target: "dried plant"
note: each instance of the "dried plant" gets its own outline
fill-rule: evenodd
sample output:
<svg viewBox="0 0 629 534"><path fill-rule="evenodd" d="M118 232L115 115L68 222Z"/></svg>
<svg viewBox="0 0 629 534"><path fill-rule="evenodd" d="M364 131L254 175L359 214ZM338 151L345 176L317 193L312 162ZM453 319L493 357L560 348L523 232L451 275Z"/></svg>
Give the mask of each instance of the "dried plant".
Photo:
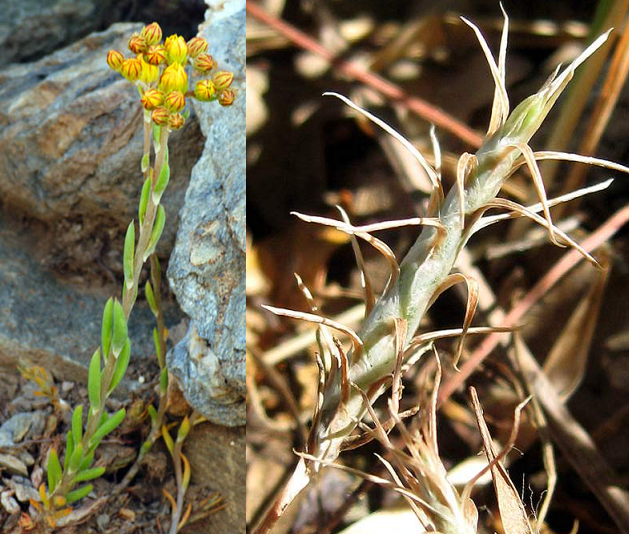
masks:
<svg viewBox="0 0 629 534"><path fill-rule="evenodd" d="M232 72L216 70L217 64L207 52L208 44L203 38L195 37L187 42L178 35L169 36L162 45L162 31L158 23L152 23L130 38L128 46L134 57L126 59L120 52L111 49L107 56L107 64L137 87L144 110L144 151L140 165L144 183L138 208L139 234L137 241L135 221L130 222L125 236L123 261L124 281L121 301L111 297L105 305L102 320L101 346L94 352L89 365L88 378L89 404L86 415L81 404L73 410L71 428L67 435L63 465L54 446L49 450L46 464L47 484L41 484L38 490L44 507L32 499L30 503L44 515L48 527L53 528L72 512L70 505L92 492L92 484L76 485L100 477L105 471L104 467L91 467L96 449L101 441L121 424L125 417L124 407L112 415L107 413L106 401L123 379L131 357L131 343L128 335L127 322L137 297L141 271L146 260L151 258L151 282L146 283L146 298L159 324L153 333L160 370L160 402L157 412L151 405L148 409L153 427L139 454L141 460L161 433L166 402L168 373L164 363L166 335L161 308L159 264L153 254L165 225L165 212L161 200L169 181L170 173L168 149L168 138L171 131L182 127L187 117L186 97L192 97L200 101L218 101L221 106L229 106L234 102L235 92L230 88L233 77ZM51 387L46 373L25 369L54 402L56 393ZM193 91L188 91L188 77L185 68L188 64L199 74L212 76L197 82ZM124 482L128 483L137 471L138 462Z"/></svg>
<svg viewBox="0 0 629 534"><path fill-rule="evenodd" d="M506 90L505 77L508 19L506 15L497 62L477 27L463 18L476 34L489 64L495 87L490 123L483 143L475 154L463 153L458 161L456 183L446 197L442 189L439 147L433 134L435 166L431 165L408 141L384 122L340 95L334 95L395 137L415 157L431 180L432 190L427 216L360 227L352 225L342 211L342 221L296 214L303 220L333 227L350 235L354 243L360 237L386 257L390 267L389 280L381 296L374 299L357 245L355 250L365 285L366 316L361 329L356 332L321 315L306 287L300 286L310 305L311 314L269 307L273 313L317 324L320 353L317 358L320 373L318 396L306 449L290 479L254 532L260 534L269 530L296 496L316 477L322 466L333 464L341 451L364 441L353 433L367 412L373 413L371 406L430 346L436 338L459 336L455 368L466 335L492 332L490 328L470 327L477 303L478 289L475 281L459 273L451 274L458 254L473 234L505 217L528 217L547 229L550 240L556 245L573 247L596 266L596 261L572 239L553 224L549 207L566 199L548 200L537 162L541 160L576 161L628 172L628 168L607 161L561 152L534 152L529 143L578 67L606 41L609 32L596 39L582 54L563 70L557 69L538 92L527 98L511 112ZM411 458L421 486L414 502L425 516L424 524L440 525L440 532L473 532L467 501L447 496L447 490L435 501L426 498L442 475L433 426L428 425L413 443L417 454ZM462 328L417 335L417 329L423 316L442 292L457 283L466 283L468 290L467 310ZM497 196L506 180L522 166L527 166L540 201L538 205L526 207ZM400 265L387 245L372 235L376 230L417 224L425 227ZM347 353L331 333L332 329L351 339L352 348ZM394 425L381 424L364 438L369 440L375 432L381 441L386 441L385 429ZM491 209L507 210L507 215L489 217L484 214Z"/></svg>

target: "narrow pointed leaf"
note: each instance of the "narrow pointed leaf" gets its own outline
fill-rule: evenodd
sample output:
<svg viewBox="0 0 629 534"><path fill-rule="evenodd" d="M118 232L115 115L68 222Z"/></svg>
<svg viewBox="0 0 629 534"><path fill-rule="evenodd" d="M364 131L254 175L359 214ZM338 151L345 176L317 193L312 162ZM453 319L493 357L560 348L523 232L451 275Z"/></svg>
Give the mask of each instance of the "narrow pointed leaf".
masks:
<svg viewBox="0 0 629 534"><path fill-rule="evenodd" d="M101 382L100 350L101 349L97 349L92 356L88 373L88 391L91 410L95 412L100 406Z"/></svg>
<svg viewBox="0 0 629 534"><path fill-rule="evenodd" d="M161 394L165 394L168 388L168 370L169 369L165 368L161 370L160 381L160 388Z"/></svg>
<svg viewBox="0 0 629 534"><path fill-rule="evenodd" d="M156 353L160 367L163 367L162 356L162 346L159 334L158 333L157 328L153 328L153 337Z"/></svg>
<svg viewBox="0 0 629 534"><path fill-rule="evenodd" d="M151 283L147 280L145 287L145 293L147 301L151 310L155 317L159 316L158 315L158 310L154 294Z"/></svg>
<svg viewBox="0 0 629 534"><path fill-rule="evenodd" d="M69 471L74 472L78 471L80 465L83 458L83 448L82 443L77 443L79 444L75 444L75 447L69 462Z"/></svg>
<svg viewBox="0 0 629 534"><path fill-rule="evenodd" d="M118 385L124 376L126 372L129 363L130 357L130 339L128 338L116 362L112 378L107 395L109 396L115 389Z"/></svg>
<svg viewBox="0 0 629 534"><path fill-rule="evenodd" d="M50 451L47 466L47 475L48 479L49 491L51 494L54 491L61 479L62 475L62 471L60 463L55 449L53 447Z"/></svg>
<svg viewBox="0 0 629 534"><path fill-rule="evenodd" d="M91 492L93 487L92 483L72 491L67 494L67 502L70 504L79 500L87 496Z"/></svg>
<svg viewBox="0 0 629 534"><path fill-rule="evenodd" d="M74 443L73 432L69 431L67 435L66 442L66 446L64 458L64 464L63 468L66 470L69 464L70 458L74 450Z"/></svg>
<svg viewBox="0 0 629 534"><path fill-rule="evenodd" d="M161 236L164 227L165 221L165 211L162 205L159 205L158 208L155 223L153 227L147 248L143 256L143 261L145 261L154 251L158 241Z"/></svg>
<svg viewBox="0 0 629 534"><path fill-rule="evenodd" d="M144 173L145 173L149 166L149 153L147 153L143 155L141 162L141 172Z"/></svg>
<svg viewBox="0 0 629 534"><path fill-rule="evenodd" d="M157 417L157 413L153 405L149 405L147 408L148 413L150 417L152 424L152 426L154 426L156 422Z"/></svg>
<svg viewBox="0 0 629 534"><path fill-rule="evenodd" d="M101 476L105 473L105 467L95 467L97 468L88 469L81 471L75 476L74 481L76 482L80 482L92 480Z"/></svg>
<svg viewBox="0 0 629 534"><path fill-rule="evenodd" d="M140 225L143 224L146 211L148 204L149 196L151 188L151 180L149 176L145 181L143 185L139 206L138 214Z"/></svg>
<svg viewBox="0 0 629 534"><path fill-rule="evenodd" d="M174 443L165 425L162 425L161 432L162 432L162 436L167 447L171 454L172 455L174 451Z"/></svg>
<svg viewBox="0 0 629 534"><path fill-rule="evenodd" d="M190 428L190 424L189 419L187 416L185 416L178 430L177 436L176 440L178 443L183 441L186 437L189 432Z"/></svg>
<svg viewBox="0 0 629 534"><path fill-rule="evenodd" d="M90 453L86 455L80 463L78 467L78 471L82 471L87 469L90 468L94 458L94 452L90 452Z"/></svg>
<svg viewBox="0 0 629 534"><path fill-rule="evenodd" d="M111 341L113 318L113 299L109 298L106 303L103 313L102 326L101 340L102 346L102 353L104 358L106 359L109 353Z"/></svg>
<svg viewBox="0 0 629 534"><path fill-rule="evenodd" d="M131 221L128 227L125 238L123 262L125 285L128 290L133 287L134 255L135 245L135 234L134 221Z"/></svg>
<svg viewBox="0 0 629 534"><path fill-rule="evenodd" d="M155 205L158 205L163 194L169 182L170 174L170 167L167 161L165 161L161 168L160 173L153 189L152 196L153 201Z"/></svg>
<svg viewBox="0 0 629 534"><path fill-rule="evenodd" d="M184 465L184 468L182 480L182 487L185 492L189 485L191 474L191 470L189 462L185 455L182 453L180 453L180 456Z"/></svg>
<svg viewBox="0 0 629 534"><path fill-rule="evenodd" d="M128 337L127 322L122 306L119 301L116 300L114 304L113 315L113 336L112 341L113 355L117 358L126 342Z"/></svg>
<svg viewBox="0 0 629 534"><path fill-rule="evenodd" d="M97 430L94 434L90 441L93 444L101 440L105 436L111 432L120 425L123 420L125 416L125 409L121 407L121 409L101 424Z"/></svg>
<svg viewBox="0 0 629 534"><path fill-rule="evenodd" d="M75 409L72 416L72 430L73 444L77 444L81 442L82 438L82 418L83 406L79 404ZM67 457L67 451L66 454Z"/></svg>

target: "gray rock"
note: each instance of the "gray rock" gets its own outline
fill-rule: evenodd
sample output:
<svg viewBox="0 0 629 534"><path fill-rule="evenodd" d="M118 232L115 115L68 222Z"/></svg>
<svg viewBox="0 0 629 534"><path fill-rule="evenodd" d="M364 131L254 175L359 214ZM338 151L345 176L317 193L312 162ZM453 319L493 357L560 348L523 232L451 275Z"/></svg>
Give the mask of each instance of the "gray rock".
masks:
<svg viewBox="0 0 629 534"><path fill-rule="evenodd" d="M3 16L0 20L0 65L48 54L61 45L66 44L95 30L103 23L104 16L111 7L112 0L19 0L0 0L0 12Z"/></svg>
<svg viewBox="0 0 629 534"><path fill-rule="evenodd" d="M168 269L170 285L183 310L192 319L188 335L168 355L168 366L181 382L185 396L192 406L210 421L222 425L233 426L245 424L245 239L245 100L245 2L241 0L223 2L211 1L200 34L210 42L210 50L221 68L235 72L233 86L239 90L234 106L227 108L199 103L194 103L206 141L202 157L194 168L181 213L177 238Z"/></svg>
<svg viewBox="0 0 629 534"><path fill-rule="evenodd" d="M125 50L128 37L142 28L141 24L115 24L107 31L93 34L34 63L14 65L0 72L0 197L2 203L46 224L48 231L46 238L56 249L51 251L52 263L77 270L82 265L94 265L104 249L121 250L126 228L130 220L137 217L137 206L142 185L140 162L142 155L142 110L136 88L106 66L106 56L109 49ZM169 186L164 198L167 220L174 221L181 206L192 167L202 153L203 140L197 120L193 113L182 130L173 133L169 142L172 172ZM176 230L176 224L166 224L158 251L164 254L172 248Z"/></svg>
<svg viewBox="0 0 629 534"><path fill-rule="evenodd" d="M26 465L22 461L17 458L13 456L8 454L0 453L0 467L5 468L11 473L20 475L26 477L28 476L28 471Z"/></svg>
<svg viewBox="0 0 629 534"><path fill-rule="evenodd" d="M0 365L14 368L20 358L44 367L59 380L69 380L86 383L88 365L93 352L100 342L101 322L103 306L110 293L105 289L95 289L87 290L83 287L70 285L57 279L33 259L34 253L28 246L28 232L14 233L0 217L0 327ZM129 333L132 345L132 359L154 357L152 334L155 320L146 303L138 301L129 321ZM174 303L165 308L167 326L181 321L181 313ZM128 388L130 382L125 379L126 386L120 388L121 392Z"/></svg>
<svg viewBox="0 0 629 534"><path fill-rule="evenodd" d="M42 411L28 412L18 413L14 415L2 424L0 428L0 434L4 433L10 436L12 443L18 443L23 440L30 431L31 438L35 436L39 437L43 432L46 420L46 413Z"/></svg>

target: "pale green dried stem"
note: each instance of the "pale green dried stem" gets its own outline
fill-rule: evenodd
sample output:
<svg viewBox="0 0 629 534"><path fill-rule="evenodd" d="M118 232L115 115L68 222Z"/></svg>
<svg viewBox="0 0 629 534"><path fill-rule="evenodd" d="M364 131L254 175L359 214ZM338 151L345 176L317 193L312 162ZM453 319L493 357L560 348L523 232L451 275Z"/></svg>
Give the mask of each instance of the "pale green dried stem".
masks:
<svg viewBox="0 0 629 534"><path fill-rule="evenodd" d="M138 290L140 274L144 263L143 258L148 246L156 215L157 207L152 198L152 194L149 194L147 207L143 222L140 226L140 235L135 249L133 275L133 286L127 290L126 285L123 294L122 307L127 321L133 307ZM104 358L105 366L102 372L100 392L101 396L99 405L90 408L87 425L82 438L82 447L86 454L90 447L90 441L97 429L103 413L106 408L105 403L117 361L113 354L113 345L108 355ZM152 177L151 192L155 184L165 160L169 131L165 126L160 132L159 147L156 155L154 170ZM58 495L65 496L71 489L74 484L75 473L64 468L61 480L49 497L51 498Z"/></svg>

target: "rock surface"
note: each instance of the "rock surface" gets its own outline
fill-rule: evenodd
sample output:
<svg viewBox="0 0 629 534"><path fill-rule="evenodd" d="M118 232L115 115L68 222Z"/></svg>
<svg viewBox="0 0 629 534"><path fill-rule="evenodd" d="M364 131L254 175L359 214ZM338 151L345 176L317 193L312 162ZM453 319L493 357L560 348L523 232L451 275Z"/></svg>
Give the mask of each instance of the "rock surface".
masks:
<svg viewBox="0 0 629 534"><path fill-rule="evenodd" d="M42 56L99 28L114 2L110 0L19 0L0 0L0 12L2 16L0 24L0 64L33 59L38 56Z"/></svg>
<svg viewBox="0 0 629 534"><path fill-rule="evenodd" d="M57 264L78 269L81 264L93 264L103 249L121 250L124 232L130 220L136 217L137 205L142 184L140 165L142 153L142 111L136 89L106 65L106 52L112 48L124 51L130 34L141 29L142 25L122 23L114 25L105 32L95 33L34 63L13 65L0 72L0 198L4 204L48 225L50 241L56 243ZM196 117L192 116L181 131L173 133L170 141L172 174L164 203L168 220L174 221L181 206L192 167L202 152L203 140ZM176 224L166 224L158 252L170 251L174 241Z"/></svg>
<svg viewBox="0 0 629 534"><path fill-rule="evenodd" d="M200 34L208 40L212 54L221 68L235 72L233 86L239 90L233 107L223 109L216 105L194 103L206 141L202 157L194 168L181 213L176 243L167 271L171 288L183 310L192 320L187 336L167 356L168 368L179 378L186 398L195 409L213 423L230 426L242 425L246 422L245 407L245 198L246 194L245 141L245 4L243 0L221 2L208 0L209 8Z"/></svg>

